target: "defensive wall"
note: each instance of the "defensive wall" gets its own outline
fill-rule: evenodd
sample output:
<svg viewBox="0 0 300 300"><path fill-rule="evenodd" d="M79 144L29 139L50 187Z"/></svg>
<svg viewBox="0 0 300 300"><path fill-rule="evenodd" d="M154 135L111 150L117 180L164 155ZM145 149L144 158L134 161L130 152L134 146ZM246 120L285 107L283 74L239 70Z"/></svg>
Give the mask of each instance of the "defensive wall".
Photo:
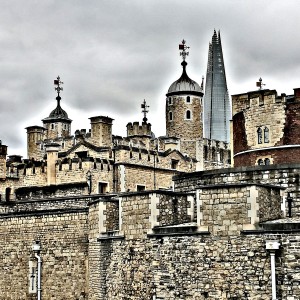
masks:
<svg viewBox="0 0 300 300"><path fill-rule="evenodd" d="M194 173L194 180L186 175L175 177L176 191L149 191L108 195L56 197L67 191L61 187L56 190L52 187L53 197L41 199L48 191L49 187L42 187L34 193L22 188L18 191L20 200L0 203L0 231L2 243L0 265L0 299L33 299L37 295L29 293L32 273L28 263L33 260L32 244L36 239L42 243L42 299L219 299L270 299L272 294L271 281L270 251L265 248L268 240L280 242L280 249L275 252L277 299L297 300L300 296L300 279L298 271L300 267L300 227L298 218L284 218L285 188L295 195L298 187L297 174L299 167L294 165L276 170L255 168L246 170L231 169L211 172L205 176L200 172ZM74 194L87 186L75 185L71 187ZM226 175L228 183L222 182ZM259 178L267 182L258 183Z"/></svg>

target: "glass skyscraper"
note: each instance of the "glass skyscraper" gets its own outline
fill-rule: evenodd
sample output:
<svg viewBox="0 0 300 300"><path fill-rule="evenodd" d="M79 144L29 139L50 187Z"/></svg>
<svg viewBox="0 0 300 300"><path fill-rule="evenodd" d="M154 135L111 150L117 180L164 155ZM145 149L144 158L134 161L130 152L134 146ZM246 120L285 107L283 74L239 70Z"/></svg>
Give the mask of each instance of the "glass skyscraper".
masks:
<svg viewBox="0 0 300 300"><path fill-rule="evenodd" d="M203 114L204 124L204 137L210 139L229 142L230 138L230 128L229 121L231 118L231 109L228 91L227 87L225 71L222 48L220 33L220 30L217 35L215 30L211 41L209 44L208 60L205 89L204 102L204 110Z"/></svg>

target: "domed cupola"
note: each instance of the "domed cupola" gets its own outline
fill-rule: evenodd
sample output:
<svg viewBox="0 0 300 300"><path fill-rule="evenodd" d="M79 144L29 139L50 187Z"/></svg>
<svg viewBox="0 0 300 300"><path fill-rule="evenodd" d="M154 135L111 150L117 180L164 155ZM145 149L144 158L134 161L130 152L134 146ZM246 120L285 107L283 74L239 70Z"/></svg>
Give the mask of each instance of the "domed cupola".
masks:
<svg viewBox="0 0 300 300"><path fill-rule="evenodd" d="M72 120L68 118L68 115L65 110L62 109L60 105L61 97L60 98L60 93L63 89L60 85L64 83L60 81L60 77L58 76L56 80L54 80L54 85L56 85L55 90L57 91L57 95L56 99L57 101L57 105L55 109L50 113L49 117L47 117L42 120L44 126L47 130L47 138L49 139L53 139L61 137L65 137L70 136L71 126L71 124Z"/></svg>
<svg viewBox="0 0 300 300"><path fill-rule="evenodd" d="M57 107L50 113L49 118L64 119L68 119L68 115L65 110L62 109L60 105L60 102L61 98L59 95L57 98L56 96L57 103Z"/></svg>
<svg viewBox="0 0 300 300"><path fill-rule="evenodd" d="M179 79L172 83L168 90L167 96L186 94L201 96L203 95L203 90L197 82L189 78L187 74L186 69L187 64L185 60L181 63L183 70L181 77Z"/></svg>

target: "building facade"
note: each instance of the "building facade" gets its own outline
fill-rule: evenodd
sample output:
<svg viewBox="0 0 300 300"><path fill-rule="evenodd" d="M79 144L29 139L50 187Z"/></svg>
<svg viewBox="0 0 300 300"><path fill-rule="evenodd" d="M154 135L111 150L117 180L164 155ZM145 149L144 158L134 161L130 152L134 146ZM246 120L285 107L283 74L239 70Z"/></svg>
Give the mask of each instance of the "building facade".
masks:
<svg viewBox="0 0 300 300"><path fill-rule="evenodd" d="M262 89L242 94L232 96L233 118L233 130L234 134L233 143L233 147L234 165L238 167L243 166L266 165L275 164L298 163L298 159L300 152L300 143L299 139L300 125L300 116L299 112L300 104L300 89L296 88L293 95L277 94L276 90L272 90Z"/></svg>

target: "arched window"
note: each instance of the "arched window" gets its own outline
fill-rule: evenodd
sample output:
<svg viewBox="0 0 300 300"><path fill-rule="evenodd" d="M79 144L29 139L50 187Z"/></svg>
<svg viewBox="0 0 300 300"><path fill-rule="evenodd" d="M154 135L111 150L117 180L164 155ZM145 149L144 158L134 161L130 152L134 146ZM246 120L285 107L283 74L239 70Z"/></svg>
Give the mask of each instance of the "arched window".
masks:
<svg viewBox="0 0 300 300"><path fill-rule="evenodd" d="M269 143L269 130L266 126L264 129L264 143Z"/></svg>
<svg viewBox="0 0 300 300"><path fill-rule="evenodd" d="M54 124L52 122L51 127L51 129L54 129Z"/></svg>
<svg viewBox="0 0 300 300"><path fill-rule="evenodd" d="M261 159L258 160L258 165L264 165L264 161Z"/></svg>
<svg viewBox="0 0 300 300"><path fill-rule="evenodd" d="M187 96L186 101L188 103L192 102L190 100L190 96Z"/></svg>
<svg viewBox="0 0 300 300"><path fill-rule="evenodd" d="M188 110L186 112L186 119L190 120L191 118L191 112L192 111Z"/></svg>
<svg viewBox="0 0 300 300"><path fill-rule="evenodd" d="M257 138L258 144L262 144L262 129L259 127L257 130Z"/></svg>
<svg viewBox="0 0 300 300"><path fill-rule="evenodd" d="M169 121L173 121L173 113L171 112L169 112Z"/></svg>
<svg viewBox="0 0 300 300"><path fill-rule="evenodd" d="M267 158L265 160L265 165L270 165L270 160L271 159Z"/></svg>

